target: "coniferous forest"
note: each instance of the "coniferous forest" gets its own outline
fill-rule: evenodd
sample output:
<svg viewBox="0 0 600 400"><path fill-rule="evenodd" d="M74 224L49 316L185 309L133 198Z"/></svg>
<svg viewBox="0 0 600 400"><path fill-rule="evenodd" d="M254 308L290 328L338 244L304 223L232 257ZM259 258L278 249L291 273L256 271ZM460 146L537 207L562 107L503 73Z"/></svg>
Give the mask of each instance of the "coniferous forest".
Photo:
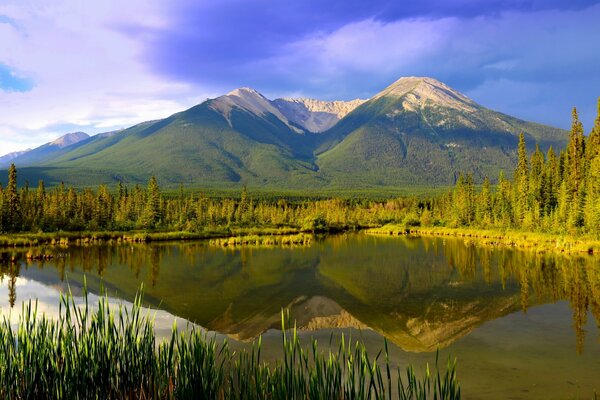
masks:
<svg viewBox="0 0 600 400"><path fill-rule="evenodd" d="M310 231L344 230L378 226L391 223L413 226L430 226L496 228L576 234L600 235L600 101L599 115L590 134L586 136L576 110L572 114L572 124L568 146L558 153L551 147L545 155L538 147L529 155L523 133L518 146L518 163L510 179L500 172L497 185L492 186L488 178L476 183L470 173L459 175L454 189L441 197L406 197L382 201L365 199L289 200L274 197L260 200L254 200L245 188L237 198L212 198L180 189L179 193L163 194L156 179L151 177L146 187L130 186L120 183L115 187L99 186L96 190L61 186L46 188L42 180L35 189L19 181L15 165L10 166L7 186L0 189L0 231L4 233L74 231L120 231L143 230L200 232L207 230L230 227L289 227Z"/></svg>

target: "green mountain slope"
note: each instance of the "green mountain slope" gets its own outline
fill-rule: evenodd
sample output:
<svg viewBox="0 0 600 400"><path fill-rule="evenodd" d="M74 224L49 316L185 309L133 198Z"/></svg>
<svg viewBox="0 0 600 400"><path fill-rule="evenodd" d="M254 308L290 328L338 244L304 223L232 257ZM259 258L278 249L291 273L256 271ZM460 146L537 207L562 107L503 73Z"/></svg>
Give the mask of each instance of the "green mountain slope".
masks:
<svg viewBox="0 0 600 400"><path fill-rule="evenodd" d="M62 136L54 141L45 144L37 148L26 151L14 158L3 161L0 161L0 168L6 168L13 162L21 166L34 165L38 165L55 159L61 155L69 152L78 147L83 145L90 140L90 136L83 132L74 132Z"/></svg>
<svg viewBox="0 0 600 400"><path fill-rule="evenodd" d="M402 78L363 105L357 108L328 132L328 138L317 151L319 153L317 163L322 173L330 178L333 183L350 182L356 185L396 186L411 182L417 184L452 184L459 171L472 171L478 181L487 176L493 179L497 178L499 170L511 171L514 167L519 133L524 132L529 146L535 146L536 141L544 151L551 145L559 149L565 146L567 137L563 130L523 121L485 108L439 82L429 78Z"/></svg>
<svg viewBox="0 0 600 400"><path fill-rule="evenodd" d="M137 183L146 181L153 173L163 182L193 184L207 186L241 183L261 184L266 183L282 183L291 176L301 181L303 174L312 174L315 167L309 162L312 152L308 136L297 133L272 114L256 115L241 107L232 107L225 117L218 108L219 98L165 119L135 126L113 136L97 139L41 165L48 173L50 180L63 178L68 182L84 184L90 179L105 182L123 181Z"/></svg>
<svg viewBox="0 0 600 400"><path fill-rule="evenodd" d="M254 187L289 189L325 188L350 189L453 184L459 171L473 171L477 181L487 176L494 180L501 169L512 171L515 165L518 134L524 132L530 147L537 143L545 150L551 145L558 149L565 147L567 139L566 131L520 120L482 107L458 92L431 78L402 78L366 102L340 103L345 116L329 130L317 134L297 121L311 120L309 106L302 108L302 115L295 115L295 107L283 107L276 101L271 101L252 89L242 88L162 120L146 122L112 135L98 135L63 148L35 162L20 162L20 156L15 161L22 177L34 183L39 177L51 184L61 182L82 186L116 182L143 183L152 175L156 175L162 186L173 187L181 183L195 187L238 187L244 184ZM307 100L303 100L318 112L323 112Z"/></svg>

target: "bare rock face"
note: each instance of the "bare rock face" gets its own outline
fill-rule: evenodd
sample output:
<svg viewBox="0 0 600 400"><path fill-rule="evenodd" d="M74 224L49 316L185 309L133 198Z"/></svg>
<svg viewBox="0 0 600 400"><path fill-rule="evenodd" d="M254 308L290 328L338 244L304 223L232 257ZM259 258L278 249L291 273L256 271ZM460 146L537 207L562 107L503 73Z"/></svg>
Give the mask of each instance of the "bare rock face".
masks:
<svg viewBox="0 0 600 400"><path fill-rule="evenodd" d="M255 115L261 116L272 114L292 129L298 133L320 133L332 127L341 119L367 100L357 99L350 101L326 101L303 98L282 98L271 101L257 91L251 88L244 87L233 90L227 94L210 101L210 107L224 116L231 125L230 115L233 108L241 109Z"/></svg>
<svg viewBox="0 0 600 400"><path fill-rule="evenodd" d="M60 147L58 148L63 148L72 145L81 141L89 138L90 136L83 132L75 132L69 133L64 135L48 144L53 145Z"/></svg>
<svg viewBox="0 0 600 400"><path fill-rule="evenodd" d="M288 120L298 125L311 132L316 133L323 132L332 127L341 119L366 101L362 99L356 99L349 101L325 101L313 99L301 98L281 98L273 101L273 104L286 116Z"/></svg>
<svg viewBox="0 0 600 400"><path fill-rule="evenodd" d="M465 112L474 112L479 108L476 103L461 93L451 88L443 83L432 78L424 77L402 77L372 98L375 99L386 97L404 98L402 104L404 109L410 111L416 111L427 105L433 105L440 107L448 108Z"/></svg>
<svg viewBox="0 0 600 400"><path fill-rule="evenodd" d="M32 149L28 149L23 151L18 151L9 153L2 156L0 156L0 164L7 163L28 152Z"/></svg>

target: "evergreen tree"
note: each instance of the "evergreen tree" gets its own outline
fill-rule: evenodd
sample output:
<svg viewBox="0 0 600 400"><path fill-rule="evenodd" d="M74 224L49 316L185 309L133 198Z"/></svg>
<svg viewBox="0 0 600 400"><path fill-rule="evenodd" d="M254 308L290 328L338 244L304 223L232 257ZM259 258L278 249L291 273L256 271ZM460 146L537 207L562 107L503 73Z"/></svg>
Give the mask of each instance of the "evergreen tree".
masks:
<svg viewBox="0 0 600 400"><path fill-rule="evenodd" d="M142 217L142 223L145 227L150 228L154 228L160 223L161 217L161 199L160 190L157 182L155 176L152 176L150 179L148 184L146 201Z"/></svg>
<svg viewBox="0 0 600 400"><path fill-rule="evenodd" d="M98 190L95 205L95 214L94 219L96 224L99 229L105 229L109 226L112 219L112 197L108 191L107 187L105 185L101 185Z"/></svg>
<svg viewBox="0 0 600 400"><path fill-rule="evenodd" d="M14 232L21 230L21 210L19 194L17 190L17 171L13 162L9 169L9 174L7 186L4 192L4 199L3 226L5 231Z"/></svg>
<svg viewBox="0 0 600 400"><path fill-rule="evenodd" d="M519 223L523 222L526 212L528 209L529 185L529 167L525 140L523 132L519 135L518 156L518 162L514 177L515 221Z"/></svg>
<svg viewBox="0 0 600 400"><path fill-rule="evenodd" d="M595 121L594 126L588 137L586 152L586 157L590 160L594 158L600 154L600 97L598 100L598 112L597 117Z"/></svg>
<svg viewBox="0 0 600 400"><path fill-rule="evenodd" d="M567 149L566 160L567 162L565 180L567 178L568 188L572 196L573 196L579 191L583 177L583 174L585 145L583 125L579 120L576 108L574 108L572 114L572 125L570 133L570 138Z"/></svg>
<svg viewBox="0 0 600 400"><path fill-rule="evenodd" d="M557 196L560 186L559 161L551 145L547 154L547 159L544 173L546 194L545 197L545 213L548 215L554 210L557 204Z"/></svg>
<svg viewBox="0 0 600 400"><path fill-rule="evenodd" d="M529 181L530 201L540 210L545 209L546 204L546 182L544 174L544 166L545 162L543 153L541 152L538 144L536 144L536 149L531 158L531 168Z"/></svg>
<svg viewBox="0 0 600 400"><path fill-rule="evenodd" d="M587 184L585 211L585 224L589 232L600 234L600 155L598 155L590 161L589 174Z"/></svg>
<svg viewBox="0 0 600 400"><path fill-rule="evenodd" d="M485 177L482 188L482 190L479 196L479 200L477 203L477 218L480 223L485 227L486 227L492 223L492 219L493 205L489 178Z"/></svg>
<svg viewBox="0 0 600 400"><path fill-rule="evenodd" d="M499 176L499 181L498 186L496 206L497 208L495 213L498 219L501 226L508 227L512 225L513 205L512 207L511 196L512 189L509 181L505 179L504 175L504 171L501 170Z"/></svg>

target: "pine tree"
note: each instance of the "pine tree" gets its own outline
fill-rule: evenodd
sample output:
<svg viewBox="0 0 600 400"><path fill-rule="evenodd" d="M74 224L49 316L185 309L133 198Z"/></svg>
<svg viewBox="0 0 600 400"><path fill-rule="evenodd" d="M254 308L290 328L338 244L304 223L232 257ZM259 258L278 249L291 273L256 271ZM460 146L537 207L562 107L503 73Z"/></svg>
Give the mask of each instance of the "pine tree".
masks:
<svg viewBox="0 0 600 400"><path fill-rule="evenodd" d="M142 217L142 223L145 227L150 228L154 228L160 223L161 217L161 199L160 190L156 180L155 176L152 176L149 181L146 196L146 201Z"/></svg>
<svg viewBox="0 0 600 400"><path fill-rule="evenodd" d="M583 222L583 217L584 195L582 191L584 177L585 163L585 142L583 126L579 120L576 108L574 108L572 115L572 126L570 134L570 140L567 149L567 154L566 158L567 162L566 169L565 180L567 184L568 193L570 197L570 208L568 211L567 223L568 227L575 228L582 226Z"/></svg>
<svg viewBox="0 0 600 400"><path fill-rule="evenodd" d="M525 140L523 132L519 135L518 156L518 162L514 177L514 188L515 210L515 221L519 223L519 224L523 222L526 212L528 209L529 185L529 167Z"/></svg>
<svg viewBox="0 0 600 400"><path fill-rule="evenodd" d="M585 210L585 224L589 232L600 234L600 155L598 155L591 160L589 168L589 173L587 183Z"/></svg>
<svg viewBox="0 0 600 400"><path fill-rule="evenodd" d="M486 176L483 183L482 190L479 196L479 200L477 203L477 212L478 216L477 218L484 227L486 227L492 223L492 211L493 205L491 192L490 187L490 182L487 176Z"/></svg>
<svg viewBox="0 0 600 400"><path fill-rule="evenodd" d="M536 144L536 149L531 158L531 168L529 181L530 201L540 210L545 209L546 195L546 183L544 175L544 166L545 162L543 153L541 152L538 144Z"/></svg>
<svg viewBox="0 0 600 400"><path fill-rule="evenodd" d="M597 117L595 121L594 126L588 137L586 152L586 157L590 160L594 158L600 154L600 97L598 100L598 112Z"/></svg>
<svg viewBox="0 0 600 400"><path fill-rule="evenodd" d="M460 225L466 224L465 211L467 207L466 203L465 186L465 182L464 177L462 173L460 173L456 183L455 188L453 194L453 213L455 224Z"/></svg>
<svg viewBox="0 0 600 400"><path fill-rule="evenodd" d="M496 199L498 200L495 202L497 209L495 213L498 216L500 224L504 227L508 227L512 224L512 220L513 208L511 200L511 193L512 189L509 181L505 179L504 175L504 171L501 170L499 176L498 189Z"/></svg>
<svg viewBox="0 0 600 400"><path fill-rule="evenodd" d="M578 193L583 178L583 174L585 145L583 125L579 120L576 108L574 108L572 114L572 125L570 133L570 138L567 149L566 162L567 160L565 180L567 178L568 188L573 197L577 191Z"/></svg>
<svg viewBox="0 0 600 400"><path fill-rule="evenodd" d="M571 203L572 199L569 194L568 187L566 180L563 180L560 186L558 194L557 203L558 203L557 208L558 213L557 216L559 223L559 225L564 227L569 217L569 212L571 208Z"/></svg>
<svg viewBox="0 0 600 400"><path fill-rule="evenodd" d="M15 232L21 230L21 208L19 195L17 189L17 171L13 162L9 169L9 177L6 189L4 191L4 218L4 229L9 232Z"/></svg>
<svg viewBox="0 0 600 400"><path fill-rule="evenodd" d="M559 161L551 145L547 154L547 161L546 161L544 174L546 194L545 199L545 214L548 215L556 208L557 202L557 196L560 186Z"/></svg>
<svg viewBox="0 0 600 400"><path fill-rule="evenodd" d="M467 224L471 224L475 218L475 198L474 183L473 174L469 173L466 178L466 201L467 205L466 216L466 220Z"/></svg>
<svg viewBox="0 0 600 400"><path fill-rule="evenodd" d="M98 190L96 198L95 207L94 219L96 224L99 229L106 229L109 225L112 220L113 209L112 202L112 197L108 191L108 189L105 185L101 185Z"/></svg>
<svg viewBox="0 0 600 400"><path fill-rule="evenodd" d="M0 232L4 232L6 231L5 226L5 208L4 203L5 203L4 199L5 195L4 194L4 190L0 182Z"/></svg>

